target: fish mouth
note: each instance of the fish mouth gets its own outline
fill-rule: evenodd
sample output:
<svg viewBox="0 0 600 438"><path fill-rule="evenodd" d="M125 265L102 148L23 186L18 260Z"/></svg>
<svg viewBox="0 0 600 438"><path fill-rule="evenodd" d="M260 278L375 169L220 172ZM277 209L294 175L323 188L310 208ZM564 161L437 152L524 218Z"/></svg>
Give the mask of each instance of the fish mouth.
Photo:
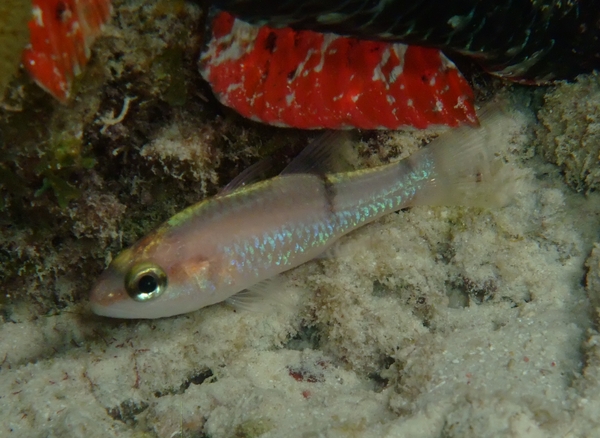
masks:
<svg viewBox="0 0 600 438"><path fill-rule="evenodd" d="M96 303L98 302L91 301L90 304L90 308L93 313L100 316L113 317L113 313L109 307Z"/></svg>
<svg viewBox="0 0 600 438"><path fill-rule="evenodd" d="M127 319L132 319L145 318L145 315L140 315L145 308L140 308L140 304L131 299L122 288L118 287L114 278L109 275L105 277L103 274L90 294L90 307L92 312L97 315L114 318Z"/></svg>
<svg viewBox="0 0 600 438"><path fill-rule="evenodd" d="M171 310L163 305L148 305L148 303L140 303L130 299L123 299L109 305L98 302L90 301L91 311L95 314L101 316L120 319L151 319L166 318L178 315L184 312L177 310Z"/></svg>
<svg viewBox="0 0 600 438"><path fill-rule="evenodd" d="M177 313L170 313L164 308L164 304L156 303L142 303L135 301L128 296L120 279L112 274L116 273L109 268L99 279L97 283L92 290L89 297L91 311L96 315L113 318L124 319L153 319L172 315Z"/></svg>
<svg viewBox="0 0 600 438"><path fill-rule="evenodd" d="M89 296L90 305L92 312L98 315L121 318L127 318L125 312L118 310L124 307L122 303L130 300L124 289L123 281L119 280L123 277L113 266L109 266L101 275L92 289Z"/></svg>
<svg viewBox="0 0 600 438"><path fill-rule="evenodd" d="M135 303L132 299L131 303L124 300L119 303L108 305L93 301L90 302L90 307L92 312L97 315L106 317L122 319L142 319L148 317L144 315L138 315L140 309L135 307Z"/></svg>

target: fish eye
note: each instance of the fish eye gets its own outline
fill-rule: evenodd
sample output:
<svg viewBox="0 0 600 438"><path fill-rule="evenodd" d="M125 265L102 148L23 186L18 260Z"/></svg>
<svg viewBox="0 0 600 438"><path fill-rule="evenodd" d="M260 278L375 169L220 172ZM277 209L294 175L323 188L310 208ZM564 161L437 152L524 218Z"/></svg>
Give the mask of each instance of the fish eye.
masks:
<svg viewBox="0 0 600 438"><path fill-rule="evenodd" d="M125 278L125 288L129 296L135 301L144 302L154 299L163 293L167 286L167 276L163 269L153 263L145 262L133 266L129 271Z"/></svg>

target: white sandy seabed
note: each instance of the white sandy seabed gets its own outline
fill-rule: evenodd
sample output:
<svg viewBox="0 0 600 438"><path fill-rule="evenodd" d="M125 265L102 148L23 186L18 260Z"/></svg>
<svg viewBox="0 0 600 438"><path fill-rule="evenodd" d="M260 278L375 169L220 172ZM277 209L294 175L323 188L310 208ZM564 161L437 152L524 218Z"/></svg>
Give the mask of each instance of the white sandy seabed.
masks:
<svg viewBox="0 0 600 438"><path fill-rule="evenodd" d="M217 305L179 317L152 321L117 321L91 316L85 303L56 315L29 320L26 308L14 314L15 322L0 325L0 437L386 437L600 437L600 337L595 330L599 315L592 306L600 295L600 247L593 249L598 239L600 200L597 194L580 195L564 184L558 168L533 155L535 115L524 109L506 119L507 158L520 166L518 192L508 207L497 209L421 207L391 215L348 236L336 247L335 256L309 263L285 275L287 306L272 307L268 312L237 311L226 305Z"/></svg>

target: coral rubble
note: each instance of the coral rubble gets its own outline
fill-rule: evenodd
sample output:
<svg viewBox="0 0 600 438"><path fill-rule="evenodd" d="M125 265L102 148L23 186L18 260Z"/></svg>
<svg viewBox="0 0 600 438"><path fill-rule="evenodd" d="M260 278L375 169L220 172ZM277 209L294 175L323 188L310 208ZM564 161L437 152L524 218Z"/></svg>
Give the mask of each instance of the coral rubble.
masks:
<svg viewBox="0 0 600 438"><path fill-rule="evenodd" d="M558 85L544 96L545 104L538 114L541 123L537 129L538 140L537 145L539 152L547 160L557 165L562 169L566 182L576 190L587 192L600 188L600 77L597 73L580 76L574 84L564 83Z"/></svg>

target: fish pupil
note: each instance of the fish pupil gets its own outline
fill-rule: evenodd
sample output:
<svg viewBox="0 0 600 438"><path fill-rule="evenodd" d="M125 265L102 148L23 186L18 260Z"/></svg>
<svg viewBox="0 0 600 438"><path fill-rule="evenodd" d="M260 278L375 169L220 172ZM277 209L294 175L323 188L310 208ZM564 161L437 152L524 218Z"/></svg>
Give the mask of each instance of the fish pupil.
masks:
<svg viewBox="0 0 600 438"><path fill-rule="evenodd" d="M144 275L139 279L138 286L138 290L143 293L151 293L155 291L157 289L158 285L157 279L154 276L150 275Z"/></svg>

